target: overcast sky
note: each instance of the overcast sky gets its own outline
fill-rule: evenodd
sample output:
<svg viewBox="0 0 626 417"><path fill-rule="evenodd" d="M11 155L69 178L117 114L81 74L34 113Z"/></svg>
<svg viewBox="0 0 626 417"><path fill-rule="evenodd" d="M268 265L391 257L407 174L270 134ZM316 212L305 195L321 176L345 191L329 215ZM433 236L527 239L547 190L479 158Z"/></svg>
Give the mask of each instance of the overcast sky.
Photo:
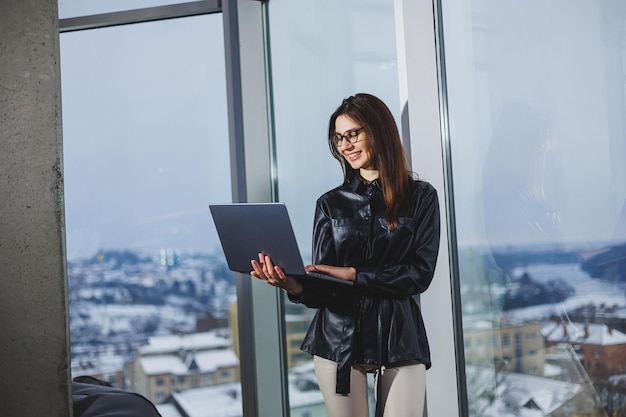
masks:
<svg viewBox="0 0 626 417"><path fill-rule="evenodd" d="M96 14L108 13L136 9L188 2L190 0L108 0L104 1L96 0L58 0L59 18L71 18Z"/></svg>
<svg viewBox="0 0 626 417"><path fill-rule="evenodd" d="M91 255L99 248L159 250L162 246L205 251L216 244L207 205L211 202L225 202L231 200L226 98L221 14L61 34L61 52L65 192L68 256Z"/></svg>

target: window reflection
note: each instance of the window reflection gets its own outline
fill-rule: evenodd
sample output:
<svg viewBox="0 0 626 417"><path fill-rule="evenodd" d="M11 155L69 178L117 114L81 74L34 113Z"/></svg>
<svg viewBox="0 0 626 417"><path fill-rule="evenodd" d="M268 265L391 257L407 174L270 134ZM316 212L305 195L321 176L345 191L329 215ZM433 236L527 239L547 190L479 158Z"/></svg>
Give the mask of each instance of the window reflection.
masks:
<svg viewBox="0 0 626 417"><path fill-rule="evenodd" d="M469 410L471 416L582 415L621 415L626 408L626 391L622 386L626 349L626 275L624 271L624 204L626 200L626 143L623 57L626 9L621 3L575 4L568 2L472 2L443 0L443 18L458 245L463 326L465 349ZM489 349L480 349L474 340L481 336L495 338Z"/></svg>
<svg viewBox="0 0 626 417"><path fill-rule="evenodd" d="M546 167L547 159L556 146L556 140L546 116L533 107L519 103L512 103L506 105L496 120L493 135L489 144L483 170L483 196L486 237L494 255L498 254L498 249L512 242L536 245L554 245L562 242L560 217L546 192Z"/></svg>
<svg viewBox="0 0 626 417"><path fill-rule="evenodd" d="M234 276L227 268L207 209L210 202L230 202L228 134L222 22L220 14L61 34L65 198L66 208L72 378L91 376L117 387L140 393L156 404L164 416L193 415L213 402L241 410L239 363L237 344Z"/></svg>

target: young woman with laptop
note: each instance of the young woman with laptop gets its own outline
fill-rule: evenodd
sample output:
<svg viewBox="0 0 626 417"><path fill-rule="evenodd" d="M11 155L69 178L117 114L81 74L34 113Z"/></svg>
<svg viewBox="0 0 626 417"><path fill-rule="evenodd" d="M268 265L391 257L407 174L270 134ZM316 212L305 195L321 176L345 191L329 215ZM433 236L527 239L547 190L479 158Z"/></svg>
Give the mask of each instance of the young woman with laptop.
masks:
<svg viewBox="0 0 626 417"><path fill-rule="evenodd" d="M265 253L250 261L253 269L249 274L287 291L290 301L318 309L301 347L314 356L316 376L330 417L363 417L369 415L366 372L374 372L376 384L376 416L423 416L425 393L425 370L431 366L429 348L421 313L414 296L427 290L433 277L438 254L440 233L438 196L435 189L428 183L419 179L410 171L395 121L388 107L376 96L360 93L345 99L330 117L328 141L331 153L342 164L344 183L320 196L316 204L313 233L313 265L306 265L307 271L319 272L354 282L351 286L297 279L285 274Z"/></svg>

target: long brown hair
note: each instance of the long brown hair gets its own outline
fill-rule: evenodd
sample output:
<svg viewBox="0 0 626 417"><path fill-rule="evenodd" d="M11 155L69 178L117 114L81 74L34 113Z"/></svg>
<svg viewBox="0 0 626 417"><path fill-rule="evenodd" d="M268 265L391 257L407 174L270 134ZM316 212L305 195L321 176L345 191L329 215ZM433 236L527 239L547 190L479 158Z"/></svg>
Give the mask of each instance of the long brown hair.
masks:
<svg viewBox="0 0 626 417"><path fill-rule="evenodd" d="M410 197L413 175L409 170L406 156L395 121L391 112L385 103L373 94L359 93L344 99L342 103L330 117L328 132L328 142L331 153L340 162L344 176L344 182L349 182L359 174L358 170L353 169L340 152L334 140L336 119L342 115L348 116L363 127L366 134L367 142L375 167L378 171L386 205L386 211L385 216L390 230L395 230L398 223L398 217L409 213L411 204Z"/></svg>

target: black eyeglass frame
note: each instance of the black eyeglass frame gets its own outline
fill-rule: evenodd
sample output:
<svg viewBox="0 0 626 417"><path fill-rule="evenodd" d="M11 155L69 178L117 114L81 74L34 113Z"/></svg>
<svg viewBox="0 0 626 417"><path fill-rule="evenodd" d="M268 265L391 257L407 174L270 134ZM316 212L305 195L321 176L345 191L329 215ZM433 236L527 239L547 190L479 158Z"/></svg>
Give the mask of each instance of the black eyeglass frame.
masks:
<svg viewBox="0 0 626 417"><path fill-rule="evenodd" d="M351 129L343 133L345 134L336 133L330 138L334 143L337 148L341 147L343 143L343 140L346 140L352 144L358 143L360 134L365 128L360 126L359 128Z"/></svg>

